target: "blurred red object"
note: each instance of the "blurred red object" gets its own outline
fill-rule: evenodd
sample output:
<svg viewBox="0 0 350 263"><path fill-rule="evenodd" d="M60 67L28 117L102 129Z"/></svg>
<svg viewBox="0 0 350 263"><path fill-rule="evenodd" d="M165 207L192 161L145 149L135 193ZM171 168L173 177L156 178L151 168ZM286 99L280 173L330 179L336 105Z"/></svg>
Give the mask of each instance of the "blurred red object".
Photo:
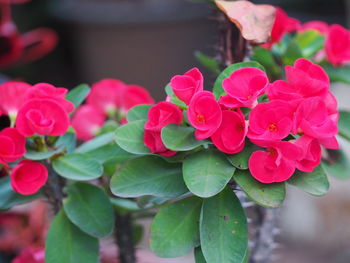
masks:
<svg viewBox="0 0 350 263"><path fill-rule="evenodd" d="M54 49L57 43L58 38L56 33L52 30L47 28L39 28L23 34L20 34L11 16L11 4L15 3L18 4L26 2L26 0L0 0L0 68L18 64L28 63L41 58L46 55Z"/></svg>
<svg viewBox="0 0 350 263"><path fill-rule="evenodd" d="M2 251L15 254L29 247L44 247L45 243L45 238L48 227L47 210L47 206L45 203L38 201L20 211L0 212L0 251Z"/></svg>
<svg viewBox="0 0 350 263"><path fill-rule="evenodd" d="M12 263L45 263L45 249L43 248L37 248L29 247L25 249L16 257L16 258L12 260Z"/></svg>

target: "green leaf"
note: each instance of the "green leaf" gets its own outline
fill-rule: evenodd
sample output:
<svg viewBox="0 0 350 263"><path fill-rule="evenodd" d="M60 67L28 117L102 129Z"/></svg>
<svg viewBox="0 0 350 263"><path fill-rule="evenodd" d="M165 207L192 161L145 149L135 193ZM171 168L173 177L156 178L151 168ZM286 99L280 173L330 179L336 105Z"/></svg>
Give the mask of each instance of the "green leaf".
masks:
<svg viewBox="0 0 350 263"><path fill-rule="evenodd" d="M104 124L102 128L98 131L97 136L98 136L109 133L114 133L117 128L119 127L118 123L114 120L107 120Z"/></svg>
<svg viewBox="0 0 350 263"><path fill-rule="evenodd" d="M298 171L287 181L290 184L310 194L317 196L321 196L327 193L329 189L329 182L325 171L321 164L319 166L315 168L313 172L309 173Z"/></svg>
<svg viewBox="0 0 350 263"><path fill-rule="evenodd" d="M94 160L89 158L82 154L69 154L54 160L52 164L55 171L60 175L68 179L80 181L86 181L96 179L101 176L103 172L103 168L101 164Z"/></svg>
<svg viewBox="0 0 350 263"><path fill-rule="evenodd" d="M150 153L150 150L144 144L144 138L143 140L144 132L144 126L145 122L144 120L140 120L138 121L134 121L120 127L116 130L116 143L122 148L128 152L135 154L146 154Z"/></svg>
<svg viewBox="0 0 350 263"><path fill-rule="evenodd" d="M298 44L304 57L309 58L316 54L319 51L324 47L324 43L325 37L317 31L315 30L308 30L297 34L295 39L297 44Z"/></svg>
<svg viewBox="0 0 350 263"><path fill-rule="evenodd" d="M251 143L247 142L244 149L240 152L236 154L231 155L227 155L227 158L232 165L239 169L244 170L248 169L248 162L250 157L252 153L260 149L262 149L261 148Z"/></svg>
<svg viewBox="0 0 350 263"><path fill-rule="evenodd" d="M208 197L213 196L220 192L225 187L232 177L235 169L228 161L223 153L215 150L204 150L190 155L184 160L183 165L183 176L186 184L190 191L194 194L201 197Z"/></svg>
<svg viewBox="0 0 350 263"><path fill-rule="evenodd" d="M274 79L278 78L282 73L282 70L275 60L271 51L267 49L260 47L258 47L253 49L253 54L252 59L256 61L262 65L266 70L269 76L273 76Z"/></svg>
<svg viewBox="0 0 350 263"><path fill-rule="evenodd" d="M133 200L121 198L117 198L113 197L114 198L110 198L110 200L111 202L121 215L122 214L127 214L131 212L134 212L144 210L138 206L137 202L133 201Z"/></svg>
<svg viewBox="0 0 350 263"><path fill-rule="evenodd" d="M66 95L66 99L70 101L74 104L76 108L80 106L88 95L90 91L90 89L89 85L85 84L80 84L82 85L79 85L73 89Z"/></svg>
<svg viewBox="0 0 350 263"><path fill-rule="evenodd" d="M347 66L335 67L327 63L325 63L321 65L325 70L330 78L331 82L342 82L348 84L350 84L350 66Z"/></svg>
<svg viewBox="0 0 350 263"><path fill-rule="evenodd" d="M327 174L334 177L338 179L350 179L350 160L346 152L342 149L338 150L327 150L328 156L328 158L322 162L324 168Z"/></svg>
<svg viewBox="0 0 350 263"><path fill-rule="evenodd" d="M9 176L5 176L7 177L0 178L0 210L5 210L9 209L14 206L22 204L31 202L36 199L40 198L40 193L39 193L32 195L21 195L13 191L12 186L11 188L10 178Z"/></svg>
<svg viewBox="0 0 350 263"><path fill-rule="evenodd" d="M57 154L63 151L65 148L64 146L60 146L59 148L54 149L50 149L46 151L42 152L38 152L34 150L28 149L25 155L23 156L27 159L32 160L43 160L48 159L56 154Z"/></svg>
<svg viewBox="0 0 350 263"><path fill-rule="evenodd" d="M76 144L76 134L73 132L68 131L67 133L59 137L55 144L55 146L56 148L63 147L66 149L67 153L71 153L75 150Z"/></svg>
<svg viewBox="0 0 350 263"><path fill-rule="evenodd" d="M129 110L127 113L126 117L128 122L131 122L139 120L147 120L148 118L148 112L152 105L137 105Z"/></svg>
<svg viewBox="0 0 350 263"><path fill-rule="evenodd" d="M202 252L201 247L197 247L197 249L196 247L194 253L195 259L195 263L207 263L207 261L206 261Z"/></svg>
<svg viewBox="0 0 350 263"><path fill-rule="evenodd" d="M185 255L189 252L196 246L199 244L199 220L202 201L199 198L191 197L166 206L161 209L154 219L151 226L151 231L150 246L157 256L169 258L170 257L179 257Z"/></svg>
<svg viewBox="0 0 350 263"><path fill-rule="evenodd" d="M346 140L350 141L350 112L345 111L341 111L339 112L340 116L338 124L339 131L339 135L346 139Z"/></svg>
<svg viewBox="0 0 350 263"><path fill-rule="evenodd" d="M90 263L94 263L98 262L99 254L99 246L98 239L94 238L83 232L68 220L67 216L65 215L64 211L60 211L56 216L51 225L46 238L45 263L75 263L79 262Z"/></svg>
<svg viewBox="0 0 350 263"><path fill-rule="evenodd" d="M203 66L213 73L218 74L220 73L220 62L214 58L206 55L199 51L196 51L194 54L196 58L200 63Z"/></svg>
<svg viewBox="0 0 350 263"><path fill-rule="evenodd" d="M206 141L201 140L197 140L194 136L194 128L191 127L181 126L174 124L170 124L163 128L161 134L162 140L165 146L169 149L175 151L188 151L197 148L197 147L206 143Z"/></svg>
<svg viewBox="0 0 350 263"><path fill-rule="evenodd" d="M165 203L170 199L172 198L167 198L152 196L142 196L137 199L137 204L139 208L143 209L147 209L151 208L156 207Z"/></svg>
<svg viewBox="0 0 350 263"><path fill-rule="evenodd" d="M294 39L290 39L287 44L285 52L282 55L282 60L285 65L291 65L299 58L303 57L302 50Z"/></svg>
<svg viewBox="0 0 350 263"><path fill-rule="evenodd" d="M279 207L284 200L285 199L286 191L285 183L263 184L254 179L248 170L243 171L237 170L234 175L234 179L251 200L264 207L271 208L275 208Z"/></svg>
<svg viewBox="0 0 350 263"><path fill-rule="evenodd" d="M135 157L135 156L124 150L120 147L114 143L110 144L108 144L94 150L88 152L84 155L102 164L105 164L106 162L113 161L116 163L120 163L131 159Z"/></svg>
<svg viewBox="0 0 350 263"><path fill-rule="evenodd" d="M114 141L115 135L113 132L110 132L96 137L84 143L75 150L75 153L86 153L101 147L105 145L109 144Z"/></svg>
<svg viewBox="0 0 350 263"><path fill-rule="evenodd" d="M200 232L201 248L206 261L212 263L242 263L246 254L248 247L248 237L247 220L243 209L240 202L233 192L228 188L217 195L208 199L204 199L202 209L200 223Z"/></svg>
<svg viewBox="0 0 350 263"><path fill-rule="evenodd" d="M171 102L183 109L187 109L187 107L186 103L179 99L175 94L172 89L170 85L170 82L165 88L166 93L169 97L170 95L170 102Z"/></svg>
<svg viewBox="0 0 350 263"><path fill-rule="evenodd" d="M172 164L167 162L161 158L156 156L144 156L132 160L125 164L118 173L119 174L113 176L111 182L111 189L113 194L122 197L138 197L146 195L152 195L160 197L177 197L187 192L188 190L183 182L180 164Z"/></svg>
<svg viewBox="0 0 350 263"><path fill-rule="evenodd" d="M98 187L90 184L82 183L76 183L68 187L68 196L64 203L64 210L68 218L80 229L90 235L98 238L102 238L107 236L112 233L114 226L114 220L115 222L113 207L108 197L104 191Z"/></svg>
<svg viewBox="0 0 350 263"><path fill-rule="evenodd" d="M223 80L227 78L235 71L242 68L249 67L253 67L258 68L264 71L265 70L262 65L261 66L258 62L252 61L248 61L250 62L244 62L233 64L229 66L220 73L214 84L213 92L216 98L217 99L218 99L225 94L225 90L224 92L222 85Z"/></svg>

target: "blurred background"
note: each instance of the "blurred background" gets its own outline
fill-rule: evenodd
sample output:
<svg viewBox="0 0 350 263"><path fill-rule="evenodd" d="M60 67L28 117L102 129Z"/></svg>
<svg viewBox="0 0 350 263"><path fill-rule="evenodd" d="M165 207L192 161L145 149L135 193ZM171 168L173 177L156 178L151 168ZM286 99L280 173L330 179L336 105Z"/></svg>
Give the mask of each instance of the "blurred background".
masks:
<svg viewBox="0 0 350 263"><path fill-rule="evenodd" d="M21 32L44 26L54 29L58 33L59 41L54 51L40 60L25 65L8 67L0 70L4 78L24 80L31 83L48 82L61 87L72 88L81 83L92 83L106 77L120 79L130 84L139 84L148 89L157 100L163 99L165 94L163 89L173 75L180 74L197 65L204 73L207 87L212 86L213 76L199 65L194 56L194 52L198 50L208 55L216 56L217 28L212 7L203 1L169 0L33 0L22 5L13 5L13 17ZM281 211L281 233L279 237L279 246L275 251L275 263L350 263L350 181L338 181L331 178L331 192L324 197L318 198L310 196L291 187L288 192L288 199ZM280 0L262 1L256 0L255 3L267 3L279 6L285 9L289 15L302 21L315 20L322 20L329 23L339 23L349 28L350 8L350 0ZM157 259L148 251L147 236L139 246L139 252L145 263L169 262L193 263L192 255L182 259ZM336 85L332 88L340 103L340 107L350 109L350 86Z"/></svg>

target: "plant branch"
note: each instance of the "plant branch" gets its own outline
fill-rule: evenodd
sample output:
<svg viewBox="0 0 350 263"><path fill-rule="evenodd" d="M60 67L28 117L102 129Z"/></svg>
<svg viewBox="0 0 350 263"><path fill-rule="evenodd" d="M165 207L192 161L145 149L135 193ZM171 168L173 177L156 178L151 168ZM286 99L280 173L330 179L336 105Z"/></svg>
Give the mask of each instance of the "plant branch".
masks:
<svg viewBox="0 0 350 263"><path fill-rule="evenodd" d="M127 214L123 215L116 212L115 231L115 239L117 244L119 248L119 259L120 263L136 263L135 249L134 246L133 238L132 219L131 214Z"/></svg>

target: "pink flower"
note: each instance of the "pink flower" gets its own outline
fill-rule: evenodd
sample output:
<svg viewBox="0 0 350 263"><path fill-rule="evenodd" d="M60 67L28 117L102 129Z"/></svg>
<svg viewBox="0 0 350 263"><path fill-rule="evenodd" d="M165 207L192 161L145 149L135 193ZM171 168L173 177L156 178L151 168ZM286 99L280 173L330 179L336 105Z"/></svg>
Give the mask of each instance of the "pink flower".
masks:
<svg viewBox="0 0 350 263"><path fill-rule="evenodd" d="M203 90L203 77L202 73L197 69L199 68L193 68L185 73L184 75L178 75L173 77L170 82L170 85L175 94L180 100L184 101L187 105L191 103L190 102L195 93L196 93Z"/></svg>
<svg viewBox="0 0 350 263"><path fill-rule="evenodd" d="M134 85L127 85L123 82L119 80L115 79L104 79L92 85L91 91L87 99L87 103L93 106L101 111L105 113L113 113L120 110L123 114L132 107L137 105L144 104L153 104L154 102L147 90L140 86Z"/></svg>
<svg viewBox="0 0 350 263"><path fill-rule="evenodd" d="M68 89L62 88L57 88L54 86L50 84L46 83L40 83L33 86L29 89L28 90L27 95L27 99L51 99L55 101L63 107L67 112L67 113L71 113L74 109L74 104L71 102L65 99L65 97L68 91Z"/></svg>
<svg viewBox="0 0 350 263"><path fill-rule="evenodd" d="M276 100L265 103L261 103L256 106L250 113L249 120L249 131L247 135L250 139L268 141L275 141L280 140L288 136L292 130L293 120L293 110L291 106L287 102L279 100Z"/></svg>
<svg viewBox="0 0 350 263"><path fill-rule="evenodd" d="M255 152L250 156L249 163L249 168L251 173L254 178L262 183L269 183L282 182L288 180L292 176L295 171L296 161L301 158L302 153L298 146L286 141L280 141L272 143L260 145L260 146L267 147L267 151L260 150Z"/></svg>
<svg viewBox="0 0 350 263"><path fill-rule="evenodd" d="M317 167L320 164L321 160L321 148L319 142L315 139L306 135L303 135L294 142L294 144L298 146L302 151L302 155L296 163L296 168L302 171L307 172L312 172L316 166Z"/></svg>
<svg viewBox="0 0 350 263"><path fill-rule="evenodd" d="M200 140L208 138L217 130L221 123L222 117L222 113L221 108L217 101L216 101L214 96L212 92L206 91L202 91L195 94L192 99L187 112L188 119L192 126L196 128L195 135L196 139Z"/></svg>
<svg viewBox="0 0 350 263"><path fill-rule="evenodd" d="M100 129L103 125L105 121L105 117L104 113L90 105L86 104L78 108L75 113L72 119L71 123L77 134L77 138L86 141L92 139Z"/></svg>
<svg viewBox="0 0 350 263"><path fill-rule="evenodd" d="M12 115L16 116L17 113L19 109L24 103L26 99L26 94L27 90L32 86L26 83L14 81L10 81L2 84L0 84L0 109L4 114L8 115Z"/></svg>
<svg viewBox="0 0 350 263"><path fill-rule="evenodd" d="M25 146L26 142L26 139L14 128L6 128L1 131L0 132L0 163L5 164L5 166L7 162L13 162L19 159L25 154L26 150Z"/></svg>
<svg viewBox="0 0 350 263"><path fill-rule="evenodd" d="M222 115L222 121L220 127L216 131L211 137L214 144L220 151L230 154L234 154L240 152L244 147L245 143L245 139L247 132L247 127L245 119L243 113L240 111L223 110Z"/></svg>
<svg viewBox="0 0 350 263"><path fill-rule="evenodd" d="M329 28L328 24L322 21L314 20L316 21L311 21L304 23L301 27L299 31L314 30L318 31L321 35L322 34L326 35L328 33L329 29Z"/></svg>
<svg viewBox="0 0 350 263"><path fill-rule="evenodd" d="M19 256L18 256L12 260L12 263L45 263L45 249L43 248L38 248L28 247L21 252Z"/></svg>
<svg viewBox="0 0 350 263"><path fill-rule="evenodd" d="M278 80L273 83L268 87L267 92L269 99L272 100L276 99L289 101L302 98L306 98L316 96L326 96L329 91L330 83L329 77L322 67L307 60L302 58L295 61L293 68L292 66L286 66L285 70L286 74L287 82L282 80Z"/></svg>
<svg viewBox="0 0 350 263"><path fill-rule="evenodd" d="M299 27L300 25L300 21L296 19L289 17L288 16L285 11L284 12L281 8L277 8L275 21L272 29L270 42L267 43L263 45L263 46L267 48L271 48L274 43L280 42L283 38L285 34L290 33L296 31Z"/></svg>
<svg viewBox="0 0 350 263"><path fill-rule="evenodd" d="M183 119L183 115L181 109L173 103L167 102L160 102L151 108L148 113L148 120L145 124L144 139L144 144L154 153L158 153L164 156L171 156L176 154L176 152L167 149L161 139L161 132L162 128L172 123L180 125Z"/></svg>
<svg viewBox="0 0 350 263"><path fill-rule="evenodd" d="M317 97L312 98L304 99L299 105L295 113L293 127L293 134L302 133L314 138L323 139L330 138L334 136L338 133L338 128L336 122L330 118L325 102L321 98Z"/></svg>
<svg viewBox="0 0 350 263"><path fill-rule="evenodd" d="M20 109L17 116L16 123L16 127L19 132L24 136L28 137L36 134L44 136L48 135L55 136L63 135L68 129L70 124L68 115L64 108L59 104L53 100L49 99L31 99L24 104Z"/></svg>
<svg viewBox="0 0 350 263"><path fill-rule="evenodd" d="M340 25L335 24L330 26L329 32L325 43L325 47L327 58L330 63L335 66L341 66L345 64L350 61L350 31L346 29Z"/></svg>
<svg viewBox="0 0 350 263"><path fill-rule="evenodd" d="M11 185L14 191L19 193L23 195L30 195L38 192L41 187L44 186L48 178L48 172L45 166L40 163L28 160L22 160L11 172L10 176L11 180Z"/></svg>
<svg viewBox="0 0 350 263"><path fill-rule="evenodd" d="M223 81L223 88L228 94L220 98L220 103L224 105L225 107L230 108L246 107L253 108L257 103L257 98L264 93L266 87L269 82L265 72L257 68L251 67L246 67L235 71L227 78Z"/></svg>

